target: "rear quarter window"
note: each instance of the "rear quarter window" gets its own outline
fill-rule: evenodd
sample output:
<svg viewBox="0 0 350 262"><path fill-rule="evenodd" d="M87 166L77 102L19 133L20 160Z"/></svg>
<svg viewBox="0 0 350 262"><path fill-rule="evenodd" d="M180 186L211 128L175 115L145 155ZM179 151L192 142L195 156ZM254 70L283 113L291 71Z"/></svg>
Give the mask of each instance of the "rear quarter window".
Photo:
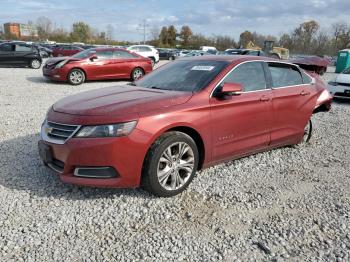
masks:
<svg viewBox="0 0 350 262"><path fill-rule="evenodd" d="M303 83L306 84L311 84L312 82L312 78L306 74L302 69L301 71L302 76L303 80Z"/></svg>

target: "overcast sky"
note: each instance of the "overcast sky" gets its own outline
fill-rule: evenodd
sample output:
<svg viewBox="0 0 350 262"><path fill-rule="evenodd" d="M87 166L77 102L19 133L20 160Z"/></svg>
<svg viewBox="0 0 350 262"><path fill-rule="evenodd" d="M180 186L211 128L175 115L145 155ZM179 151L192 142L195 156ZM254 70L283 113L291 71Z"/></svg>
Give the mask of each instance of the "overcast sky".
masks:
<svg viewBox="0 0 350 262"><path fill-rule="evenodd" d="M135 41L142 40L142 33L137 30L143 19L147 19L148 33L150 28L173 24L178 28L185 24L190 26L195 33L201 33L208 36L215 35L229 35L237 40L241 32L245 30L255 31L262 34L272 34L278 36L285 32L289 32L299 24L305 21L313 19L319 22L324 29L329 28L332 23L337 22L350 21L350 0L264 0L139 0L54 0L50 1L38 0L0 0L0 23L11 22L25 23L29 20L35 21L39 16L45 16L49 18L58 26L70 30L73 22L83 21L104 32L108 24L112 25L114 29L114 39Z"/></svg>

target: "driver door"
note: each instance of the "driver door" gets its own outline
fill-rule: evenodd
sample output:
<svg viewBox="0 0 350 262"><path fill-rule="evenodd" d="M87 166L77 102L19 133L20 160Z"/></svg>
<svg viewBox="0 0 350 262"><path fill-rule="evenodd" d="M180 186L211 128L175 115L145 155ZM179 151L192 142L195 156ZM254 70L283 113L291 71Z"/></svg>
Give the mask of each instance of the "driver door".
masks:
<svg viewBox="0 0 350 262"><path fill-rule="evenodd" d="M211 108L212 140L213 147L212 156L213 162L218 162L231 159L255 152L268 147L270 142L270 130L272 115L272 91L266 85L266 80L263 62L257 62L253 61L240 64L227 75L216 89L210 99ZM221 98L215 97L222 87L224 82L233 83L238 83L243 85L243 94Z"/></svg>
<svg viewBox="0 0 350 262"><path fill-rule="evenodd" d="M114 66L113 51L111 50L105 50L101 51L97 51L96 54L97 58L92 61L90 60L87 65L86 67L87 75L89 75L89 79L93 80L102 79L113 79L117 73Z"/></svg>

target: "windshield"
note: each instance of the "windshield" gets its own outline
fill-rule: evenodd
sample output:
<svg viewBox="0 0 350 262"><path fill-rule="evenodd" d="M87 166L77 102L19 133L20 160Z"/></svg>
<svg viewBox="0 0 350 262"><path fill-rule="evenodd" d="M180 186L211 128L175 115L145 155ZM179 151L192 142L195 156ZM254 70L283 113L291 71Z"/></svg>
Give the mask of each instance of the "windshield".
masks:
<svg viewBox="0 0 350 262"><path fill-rule="evenodd" d="M169 63L163 66L135 82L135 85L148 88L162 89L166 90L194 92L202 89L208 85L230 62L224 61L196 60L181 60Z"/></svg>
<svg viewBox="0 0 350 262"><path fill-rule="evenodd" d="M95 50L87 49L89 50L85 50L78 53L72 56L73 58L84 59L90 57L91 55L96 53L96 51Z"/></svg>

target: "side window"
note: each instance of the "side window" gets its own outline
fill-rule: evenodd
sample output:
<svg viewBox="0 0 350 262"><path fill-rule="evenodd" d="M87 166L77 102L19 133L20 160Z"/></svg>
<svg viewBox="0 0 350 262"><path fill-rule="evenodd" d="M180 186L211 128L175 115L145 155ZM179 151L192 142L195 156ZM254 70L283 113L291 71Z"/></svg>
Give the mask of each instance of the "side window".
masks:
<svg viewBox="0 0 350 262"><path fill-rule="evenodd" d="M243 91L247 92L251 91L255 91L262 90L266 89L266 84L264 71L262 62L248 62L240 65L231 72L223 81L221 87L225 82L234 83L238 83L243 85Z"/></svg>
<svg viewBox="0 0 350 262"><path fill-rule="evenodd" d="M99 60L112 59L113 59L113 51L109 50L104 50L106 51L97 51L97 53L96 54Z"/></svg>
<svg viewBox="0 0 350 262"><path fill-rule="evenodd" d="M6 52L13 51L12 46L14 45L8 44L4 44L0 45L0 51Z"/></svg>
<svg viewBox="0 0 350 262"><path fill-rule="evenodd" d="M140 48L139 46L139 50L142 52L149 52L152 50L150 48L145 46L141 46Z"/></svg>
<svg viewBox="0 0 350 262"><path fill-rule="evenodd" d="M255 56L259 56L259 51L250 51L246 54L248 55Z"/></svg>
<svg viewBox="0 0 350 262"><path fill-rule="evenodd" d="M114 52L114 58L120 58L122 59L125 58L123 59L128 58L133 58L137 57L137 56L130 53L126 51L117 50L115 51Z"/></svg>
<svg viewBox="0 0 350 262"><path fill-rule="evenodd" d="M15 51L20 52L28 52L32 51L32 48L28 46L22 45L20 45L16 44L15 47Z"/></svg>
<svg viewBox="0 0 350 262"><path fill-rule="evenodd" d="M135 51L141 51L138 49L140 48L136 46L131 48L130 49L130 50Z"/></svg>
<svg viewBox="0 0 350 262"><path fill-rule="evenodd" d="M269 63L269 68L271 73L272 79L272 87L275 88L290 86L303 84L303 80L301 74L297 68L297 67L288 64L276 63Z"/></svg>

